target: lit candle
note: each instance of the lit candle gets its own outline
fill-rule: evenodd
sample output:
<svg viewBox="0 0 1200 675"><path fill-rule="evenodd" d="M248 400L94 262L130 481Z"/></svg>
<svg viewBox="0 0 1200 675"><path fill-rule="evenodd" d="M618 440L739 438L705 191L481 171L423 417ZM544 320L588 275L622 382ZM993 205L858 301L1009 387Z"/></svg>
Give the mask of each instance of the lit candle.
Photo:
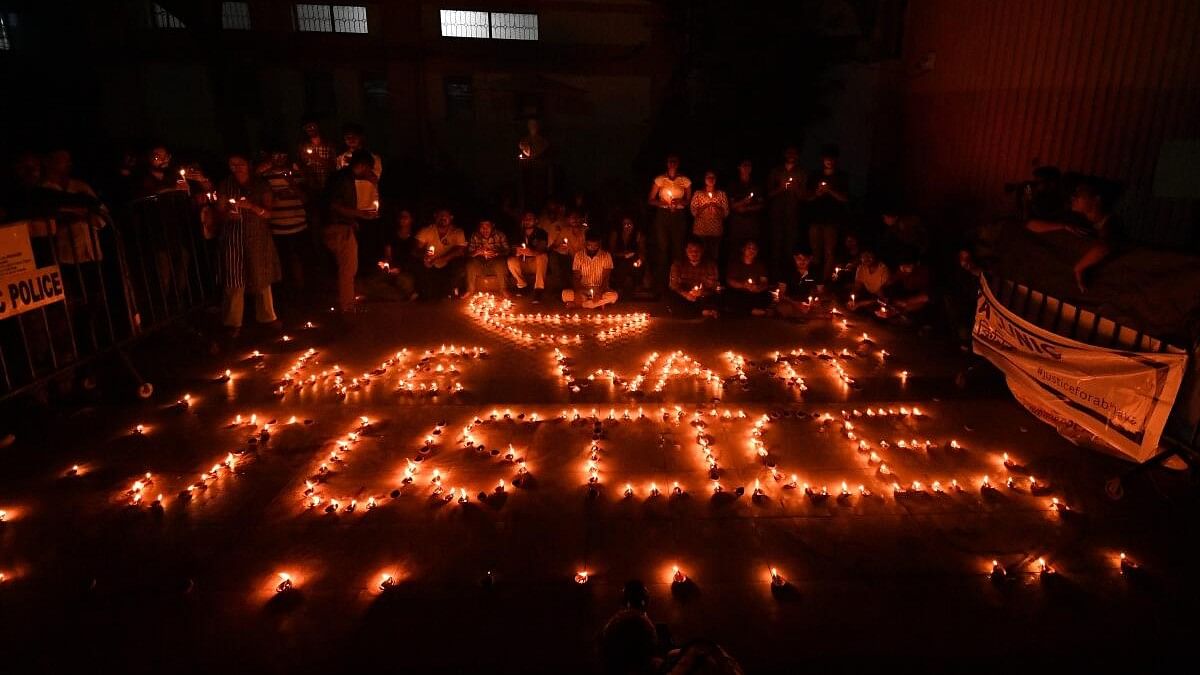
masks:
<svg viewBox="0 0 1200 675"><path fill-rule="evenodd" d="M576 573L574 579L576 583L582 585L587 583L589 578L589 574L587 570L581 570Z"/></svg>
<svg viewBox="0 0 1200 675"><path fill-rule="evenodd" d="M381 581L379 585L379 589L384 592L392 590L397 587L397 580L389 573L381 573Z"/></svg>
<svg viewBox="0 0 1200 675"><path fill-rule="evenodd" d="M681 569L677 566L673 566L673 571L672 580L674 584L681 584L687 582L687 577Z"/></svg>
<svg viewBox="0 0 1200 675"><path fill-rule="evenodd" d="M996 560L992 560L991 574L990 574L992 581L999 581L1004 579L1007 573L1004 567Z"/></svg>
<svg viewBox="0 0 1200 675"><path fill-rule="evenodd" d="M279 572L278 577L280 581L276 588L276 593L283 593L294 590L295 587L290 574L286 572Z"/></svg>
<svg viewBox="0 0 1200 675"><path fill-rule="evenodd" d="M783 587L787 582L785 578L780 574L776 567L770 567L771 579L771 586L778 588Z"/></svg>

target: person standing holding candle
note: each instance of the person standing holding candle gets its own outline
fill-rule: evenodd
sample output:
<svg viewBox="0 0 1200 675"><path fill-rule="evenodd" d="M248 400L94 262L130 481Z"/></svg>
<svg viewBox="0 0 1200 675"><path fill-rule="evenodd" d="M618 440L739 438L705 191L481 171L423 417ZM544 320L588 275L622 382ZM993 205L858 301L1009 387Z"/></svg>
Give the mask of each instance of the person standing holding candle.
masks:
<svg viewBox="0 0 1200 675"><path fill-rule="evenodd" d="M367 152L373 161L369 172L355 177L356 207L363 215L359 216L358 242L360 259L375 260L381 255L383 240L382 226L379 220L380 196L378 185L383 169L381 157L367 149L365 128L356 123L347 123L343 129L343 138L346 149L338 158L336 164L338 169L345 168L354 152L360 151Z"/></svg>
<svg viewBox="0 0 1200 675"><path fill-rule="evenodd" d="M281 279L280 265L268 224L272 202L271 187L251 172L249 160L243 155L234 153L228 159L230 175L218 185L217 217L207 228L206 235L218 240L218 271L220 284L223 288L223 322L232 338L238 336L243 320L245 294L254 296L256 321L278 331L281 325L275 314L271 286Z"/></svg>
<svg viewBox="0 0 1200 675"><path fill-rule="evenodd" d="M272 192L272 207L269 221L276 248L286 272L288 292L303 294L306 268L311 260L310 250L312 242L311 235L308 231L307 213L305 207L306 192L302 183L303 178L298 165L291 162L284 148L275 148L260 170L260 174L270 185Z"/></svg>
<svg viewBox="0 0 1200 675"><path fill-rule="evenodd" d="M354 312L356 296L354 282L358 267L358 247L356 233L362 218L368 213L358 208L358 197L356 183L359 178L372 172L375 160L370 153L361 150L353 153L346 167L339 170L331 176L325 190L327 209L322 230L323 241L334 257L337 270L337 309L344 316Z"/></svg>
<svg viewBox="0 0 1200 675"><path fill-rule="evenodd" d="M660 289L669 287L669 271L672 261L682 254L684 241L687 231L687 218L684 210L691 200L691 180L679 173L680 161L678 155L672 154L666 158L666 173L654 178L648 199L649 206L656 208L652 227L653 245L655 256L655 272Z"/></svg>
<svg viewBox="0 0 1200 675"><path fill-rule="evenodd" d="M315 118L307 117L302 122L303 139L298 148L298 156L301 169L301 183L306 193L306 202L308 206L308 220L313 228L319 229L320 208L315 208L324 192L330 176L336 169L336 149L322 136L319 123Z"/></svg>
<svg viewBox="0 0 1200 675"><path fill-rule="evenodd" d="M706 258L719 264L720 243L724 228L724 221L729 213L729 202L725 192L716 188L716 173L710 169L705 175L703 189L695 192L690 203L690 209L693 216L693 234L701 239L704 245Z"/></svg>
<svg viewBox="0 0 1200 675"><path fill-rule="evenodd" d="M807 173L799 164L799 155L796 146L789 146L784 150L784 163L772 170L768 179L769 219L769 253L772 276L777 279L785 277L790 264L790 256L799 235L801 208L807 197Z"/></svg>
<svg viewBox="0 0 1200 675"><path fill-rule="evenodd" d="M738 250L748 240L758 241L761 235L761 218L764 207L764 196L761 189L752 179L752 161L745 158L738 166L738 177L728 191L731 212L727 224L725 242L727 250Z"/></svg>
<svg viewBox="0 0 1200 675"><path fill-rule="evenodd" d="M827 145L822 148L821 158L822 164L821 170L809 178L809 241L811 250L816 258L815 269L819 272L818 280L823 286L834 279L835 252L840 233L848 224L849 212L848 208L849 196L847 176L838 168L839 151L836 145Z"/></svg>

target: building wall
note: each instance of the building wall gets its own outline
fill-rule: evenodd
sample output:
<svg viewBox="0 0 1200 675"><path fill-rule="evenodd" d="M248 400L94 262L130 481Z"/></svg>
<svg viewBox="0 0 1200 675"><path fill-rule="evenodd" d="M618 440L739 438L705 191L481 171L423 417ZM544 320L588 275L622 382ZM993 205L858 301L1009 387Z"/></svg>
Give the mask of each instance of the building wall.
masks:
<svg viewBox="0 0 1200 675"><path fill-rule="evenodd" d="M1027 178L1032 164L1047 164L1124 181L1128 188L1121 208L1138 235L1153 242L1194 245L1200 172L1187 170L1187 162L1195 163L1195 141L1200 135L1200 3L1193 0L910 0L904 42L904 80L899 93L903 118L901 175L917 209L955 223L998 212L1004 205L1003 183Z"/></svg>

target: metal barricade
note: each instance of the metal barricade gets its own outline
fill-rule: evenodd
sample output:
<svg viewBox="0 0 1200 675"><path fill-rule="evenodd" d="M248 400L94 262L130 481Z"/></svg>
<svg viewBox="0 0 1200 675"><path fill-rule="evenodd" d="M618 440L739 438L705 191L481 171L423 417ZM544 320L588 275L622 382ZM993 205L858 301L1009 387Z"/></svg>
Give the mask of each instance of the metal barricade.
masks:
<svg viewBox="0 0 1200 675"><path fill-rule="evenodd" d="M1105 486L1109 497L1119 499L1123 494L1123 482L1152 466L1158 465L1172 456L1178 456L1194 468L1200 448L1200 376L1197 369L1200 364L1200 341L1184 349L1146 334L1135 327L1127 326L1017 282L989 275L989 280L997 298L1005 307L1034 324L1058 335L1096 346L1128 351L1185 353L1188 357L1188 368L1163 433L1163 443L1166 449L1122 476L1111 478Z"/></svg>
<svg viewBox="0 0 1200 675"><path fill-rule="evenodd" d="M149 397L154 387L141 379L129 358L128 348L150 332L182 317L213 300L215 274L200 222L200 210L190 196L182 192L169 192L132 201L113 216L99 209L56 208L54 217L27 221L34 259L39 270L57 268L64 299L0 320L0 401L28 392L54 378L64 377L102 357L116 355L136 378L139 396Z"/></svg>

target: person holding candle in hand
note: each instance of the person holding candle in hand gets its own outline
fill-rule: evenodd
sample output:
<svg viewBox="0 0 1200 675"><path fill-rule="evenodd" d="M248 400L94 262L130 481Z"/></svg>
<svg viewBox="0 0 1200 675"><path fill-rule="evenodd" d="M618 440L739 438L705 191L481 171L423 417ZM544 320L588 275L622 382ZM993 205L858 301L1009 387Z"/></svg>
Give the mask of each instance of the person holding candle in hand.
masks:
<svg viewBox="0 0 1200 675"><path fill-rule="evenodd" d="M655 256L655 273L658 277L659 287L669 286L668 272L670 263L682 253L687 229L686 215L684 210L691 200L691 180L679 173L680 161L678 155L672 154L666 158L666 173L658 176L653 181L648 199L649 206L656 208L652 227L653 245Z"/></svg>
<svg viewBox="0 0 1200 675"><path fill-rule="evenodd" d="M613 268L613 261L610 254L602 249L600 233L591 230L585 234L585 248L576 254L572 266L572 287L562 290L562 300L569 307L579 306L585 309L599 308L617 301L619 295L609 287L610 278Z"/></svg>
<svg viewBox="0 0 1200 675"><path fill-rule="evenodd" d="M644 233L630 216L623 216L619 227L610 232L609 250L614 260L613 285L621 294L630 294L644 289L646 281L646 238Z"/></svg>
<svg viewBox="0 0 1200 675"><path fill-rule="evenodd" d="M423 251L423 263L418 281L421 295L428 299L444 297L457 289L462 276L463 260L467 253L468 244L464 231L453 224L453 214L447 209L439 209L434 216L434 223L422 229L417 235L417 241Z"/></svg>
<svg viewBox="0 0 1200 675"><path fill-rule="evenodd" d="M396 289L402 299L411 300L417 296L415 285L416 269L422 256L414 230L414 219L410 210L402 209L395 216L395 227L384 245L384 254L379 266L385 274L389 285Z"/></svg>
<svg viewBox="0 0 1200 675"><path fill-rule="evenodd" d="M352 154L347 166L332 175L326 187L327 212L324 218L325 224L322 230L322 237L326 246L333 254L337 270L337 310L345 315L355 312L355 278L358 267L358 247L356 234L361 220L369 214L358 208L358 195L356 184L360 176L365 176L373 171L374 159L370 153L361 150Z"/></svg>
<svg viewBox="0 0 1200 675"><path fill-rule="evenodd" d="M848 204L849 200L848 179L838 167L839 151L836 145L827 145L822 148L821 158L822 164L821 170L809 177L810 200L808 206L810 248L817 260L815 265L821 285L833 281L835 262L834 256L840 233L848 224L849 215Z"/></svg>
<svg viewBox="0 0 1200 675"><path fill-rule="evenodd" d="M793 254L793 267L785 282L781 284L780 294L774 308L774 313L783 318L803 318L809 316L817 305L816 290L817 282L811 271L812 254L805 248L799 246Z"/></svg>
<svg viewBox="0 0 1200 675"><path fill-rule="evenodd" d="M549 263L552 274L558 280L558 284L563 288L569 287L573 264L575 255L584 248L587 225L581 213L577 211L572 211L567 214L565 221L558 222L549 233L550 237L549 248L552 253Z"/></svg>
<svg viewBox="0 0 1200 675"><path fill-rule="evenodd" d="M468 259L466 265L466 292L468 296L477 292L477 283L481 276L498 276L503 284L507 265L507 257L510 249L506 236L489 220L481 220L477 230L472 236L468 244Z"/></svg>
<svg viewBox="0 0 1200 675"><path fill-rule="evenodd" d="M382 159L367 148L365 127L353 122L343 125L343 139L346 149L337 159L336 166L340 169L345 167L355 152L367 152L372 160L370 170L355 177L356 207L363 215L359 217L359 226L357 237L360 259L375 260L381 255L384 236L379 216L381 200L378 185L383 169Z"/></svg>
<svg viewBox="0 0 1200 675"><path fill-rule="evenodd" d="M727 250L738 250L743 243L750 240L758 241L761 234L761 217L764 206L764 196L761 189L752 180L752 161L744 158L738 166L738 177L728 190L728 195L731 212L727 224L725 241Z"/></svg>
<svg viewBox="0 0 1200 675"><path fill-rule="evenodd" d="M527 211L521 217L521 239L508 260L508 268L516 283L519 293L528 287L524 275L532 270L534 277L534 288L531 300L535 304L540 303L545 286L545 279L548 263L547 251L549 240L548 233L537 225L537 216L531 211Z"/></svg>
<svg viewBox="0 0 1200 675"><path fill-rule="evenodd" d="M765 316L772 299L771 286L768 282L767 268L758 258L758 244L752 240L744 243L741 249L739 257L730 261L727 267L726 278L727 289L724 293L726 307L731 313L744 315Z"/></svg>
<svg viewBox="0 0 1200 675"><path fill-rule="evenodd" d="M773 169L768 177L769 225L768 251L770 255L770 267L774 278L783 278L791 263L789 257L798 237L802 204L807 198L807 173L799 164L799 154L796 146L789 146L784 151L784 163Z"/></svg>
<svg viewBox="0 0 1200 675"><path fill-rule="evenodd" d="M864 247L860 257L860 262L855 273L855 278L847 308L851 311L869 308L884 299L882 294L891 277L889 268L876 258L874 251L868 247Z"/></svg>
<svg viewBox="0 0 1200 675"><path fill-rule="evenodd" d="M716 188L716 173L710 169L705 175L703 189L695 192L690 203L690 209L693 216L693 234L701 240L705 249L705 258L719 263L720 242L724 229L724 221L729 213L729 202L725 192Z"/></svg>
<svg viewBox="0 0 1200 675"><path fill-rule="evenodd" d="M703 257L703 243L693 236L686 244L684 257L671 265L669 275L668 310L674 315L686 318L701 316L708 318L718 317L716 306L717 295L720 289L718 271L716 263Z"/></svg>
<svg viewBox="0 0 1200 675"><path fill-rule="evenodd" d="M218 185L217 218L209 223L205 233L208 238L216 237L218 244L218 273L223 292L223 322L232 337L238 336L243 320L245 294L254 295L256 320L277 330L281 327L274 310L271 285L281 279L280 265L268 224L272 201L271 188L266 182L253 174L246 156L234 153L228 157L230 175Z"/></svg>
<svg viewBox="0 0 1200 675"><path fill-rule="evenodd" d="M322 135L319 123L315 118L307 117L301 122L304 138L299 147L299 159L303 172L303 184L308 191L310 198L316 198L324 189L330 176L336 169L336 152L332 144L326 141Z"/></svg>

